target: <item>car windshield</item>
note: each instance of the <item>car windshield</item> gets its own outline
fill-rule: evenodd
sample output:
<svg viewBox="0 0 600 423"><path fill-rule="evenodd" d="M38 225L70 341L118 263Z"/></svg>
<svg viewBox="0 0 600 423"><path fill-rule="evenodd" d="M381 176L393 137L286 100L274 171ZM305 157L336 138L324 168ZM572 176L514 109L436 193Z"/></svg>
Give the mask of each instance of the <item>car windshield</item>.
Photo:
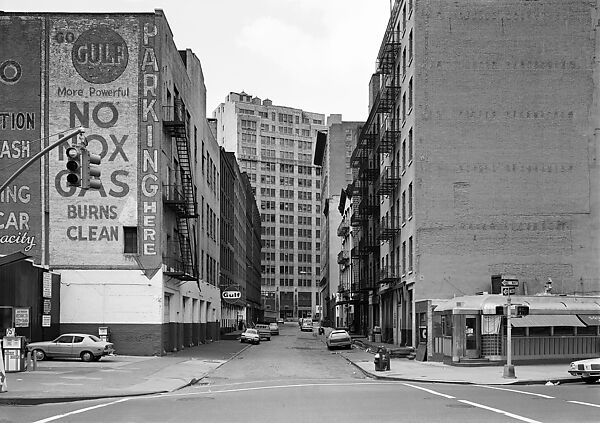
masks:
<svg viewBox="0 0 600 423"><path fill-rule="evenodd" d="M254 329L247 329L247 331L246 332L251 334L255 334L258 332Z"/></svg>

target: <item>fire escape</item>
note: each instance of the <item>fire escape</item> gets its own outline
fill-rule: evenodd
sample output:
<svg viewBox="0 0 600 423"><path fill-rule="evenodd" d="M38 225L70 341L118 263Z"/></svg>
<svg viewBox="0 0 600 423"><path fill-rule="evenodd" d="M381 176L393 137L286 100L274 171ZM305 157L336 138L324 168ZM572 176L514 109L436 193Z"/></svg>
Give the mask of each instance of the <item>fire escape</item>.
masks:
<svg viewBox="0 0 600 423"><path fill-rule="evenodd" d="M176 184L165 186L163 197L165 205L171 207L176 214L178 241L167 246L167 252L163 257L165 268L165 274L181 280L198 280L198 270L195 251L195 238L191 239L192 234L190 229L194 227L193 222L198 216L197 203L192 171L188 132L186 121L185 105L181 99L176 98L173 106L164 106L164 114L163 125L165 132L175 140L179 168L177 170L178 176Z"/></svg>
<svg viewBox="0 0 600 423"><path fill-rule="evenodd" d="M401 81L397 61L400 49L400 35L395 25L398 17L400 2L396 0L377 58L377 70L372 80L372 85L377 84L377 93L372 102L369 115L361 130L356 147L351 157L351 165L356 171L353 186L353 198L351 224L355 229L356 235L351 253L353 265L353 282L363 294L359 305L360 323L364 330L368 312L368 295L377 289L378 284L398 274L391 269L380 269L380 242L388 240L400 231L400 227L396 218L380 219L380 202L395 189L400 180L396 169L386 167L382 172L380 168L380 156L392 153L401 133L395 115L395 107L399 94Z"/></svg>

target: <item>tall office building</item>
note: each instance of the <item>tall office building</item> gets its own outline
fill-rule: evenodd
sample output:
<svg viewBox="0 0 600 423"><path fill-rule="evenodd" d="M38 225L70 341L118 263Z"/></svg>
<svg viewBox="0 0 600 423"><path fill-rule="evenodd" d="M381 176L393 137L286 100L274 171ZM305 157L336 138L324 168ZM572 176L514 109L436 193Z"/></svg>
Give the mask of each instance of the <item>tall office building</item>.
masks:
<svg viewBox="0 0 600 423"><path fill-rule="evenodd" d="M217 140L226 150L235 152L241 170L247 172L256 196L262 223L261 228L262 251L261 256L261 286L266 318L296 319L300 317L320 317L321 309L317 293L320 280L320 232L322 214L321 203L321 168L313 164L314 145L317 132L326 128L324 115L290 107L273 105L272 101L251 96L245 93L231 92L213 113L217 121Z"/></svg>
<svg viewBox="0 0 600 423"><path fill-rule="evenodd" d="M370 112L352 156L352 165L359 171L353 187L351 225L357 229L351 255L357 289L364 294L358 307L369 315L369 329L381 325L383 341L417 346L417 327L427 327L427 309L415 309L417 301L493 290L492 275L512 274L521 282L516 294L541 293L548 278L554 281L554 292L599 292L598 229L599 172L596 162L598 132L597 25L592 2L577 0L549 0L525 2L511 0L481 1L396 0L377 57L377 69L371 80Z"/></svg>

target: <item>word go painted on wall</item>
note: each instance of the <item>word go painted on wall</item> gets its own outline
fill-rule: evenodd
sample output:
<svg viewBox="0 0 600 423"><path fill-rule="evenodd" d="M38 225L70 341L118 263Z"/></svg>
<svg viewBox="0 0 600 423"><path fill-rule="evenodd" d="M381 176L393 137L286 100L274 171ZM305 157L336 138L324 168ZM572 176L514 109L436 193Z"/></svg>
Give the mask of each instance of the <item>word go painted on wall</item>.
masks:
<svg viewBox="0 0 600 423"><path fill-rule="evenodd" d="M158 205L156 198L159 191L158 176L158 150L154 140L153 124L159 121L155 110L157 98L158 80L158 63L153 43L155 38L158 34L158 29L156 25L147 22L143 28L143 57L141 63L142 78L143 78L141 99L142 105L142 121L147 122L145 131L146 139L142 150L141 171L142 175L140 185L142 205L141 215L142 225L142 255L157 255L156 244L157 239L156 228L156 218L158 211Z"/></svg>
<svg viewBox="0 0 600 423"><path fill-rule="evenodd" d="M70 127L82 126L88 128L90 127L90 118L98 128L107 129L114 127L117 123L119 118L119 111L115 104L110 102L103 102L96 104L90 112L90 103L84 102L80 105L74 102L70 102ZM103 161L112 162L118 158L126 162L130 161L123 147L128 139L128 135L109 134L108 137L100 134L91 134L86 136L89 145L99 144L101 148L99 153L92 146L91 150L100 155ZM108 184L103 180L103 185L97 192L103 197L123 198L131 191L129 185L124 181L130 173L122 168L111 171L109 179L112 186L107 193L105 188ZM69 172L65 169L57 173L55 177L55 189L62 197L73 197L78 191L75 187L66 188L61 182ZM59 150L59 161L65 160L65 148L63 145ZM79 190L78 196L83 198L86 194L87 190Z"/></svg>

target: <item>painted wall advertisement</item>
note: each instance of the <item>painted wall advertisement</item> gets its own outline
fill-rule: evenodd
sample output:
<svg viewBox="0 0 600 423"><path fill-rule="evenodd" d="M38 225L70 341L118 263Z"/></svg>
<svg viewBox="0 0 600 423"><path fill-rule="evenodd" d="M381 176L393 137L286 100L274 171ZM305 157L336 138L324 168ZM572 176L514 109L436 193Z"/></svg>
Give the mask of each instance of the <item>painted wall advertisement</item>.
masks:
<svg viewBox="0 0 600 423"><path fill-rule="evenodd" d="M52 222L49 232L50 264L56 266L82 268L99 266L138 266L133 257L124 254L124 227L139 227L138 203L140 166L148 161L140 162L140 134L139 115L152 106L140 101L140 77L147 66L140 65L140 43L150 37L143 31L155 31L145 27L138 18L124 16L108 20L84 18L55 19L49 22L49 132L53 134L83 125L89 152L102 156L101 171L102 188L98 190L83 190L66 185L65 148L58 148L51 153L50 168L49 209ZM156 258L158 247L148 249ZM147 143L148 135L144 132L142 141ZM154 190L160 191L156 180ZM159 68L155 62L151 67Z"/></svg>
<svg viewBox="0 0 600 423"><path fill-rule="evenodd" d="M31 19L13 19L10 25L0 25L0 183L4 183L10 176L40 150L41 124L41 106L40 102L41 78L40 74L41 60L41 20ZM20 251L33 257L36 262L40 262L42 225L41 198L41 167L39 161L14 180L0 195L0 254L8 254Z"/></svg>

